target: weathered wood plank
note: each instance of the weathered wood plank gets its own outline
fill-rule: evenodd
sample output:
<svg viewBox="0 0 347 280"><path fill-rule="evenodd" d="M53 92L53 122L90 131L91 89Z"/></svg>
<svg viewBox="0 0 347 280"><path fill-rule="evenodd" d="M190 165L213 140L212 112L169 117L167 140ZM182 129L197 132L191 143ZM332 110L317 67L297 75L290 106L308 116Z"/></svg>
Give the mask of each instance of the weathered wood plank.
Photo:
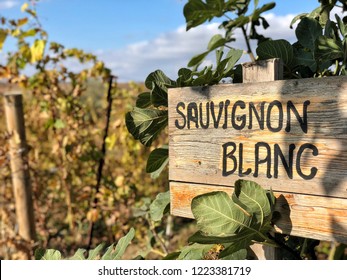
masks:
<svg viewBox="0 0 347 280"><path fill-rule="evenodd" d="M281 212L281 218L276 222L275 227L276 232L321 240L327 240L347 243L347 200L345 199L306 195L300 194L274 192L277 199L275 211ZM233 187L223 187L216 185L209 185L186 183L170 182L171 206L171 214L189 218L193 218L190 206L192 200L195 196L212 191L224 191L231 195L233 191Z"/></svg>
<svg viewBox="0 0 347 280"><path fill-rule="evenodd" d="M10 148L10 158L11 172L15 202L17 220L19 231L19 235L24 239L29 241L36 239L35 222L32 197L32 193L27 155L28 149L26 141L25 126L22 99L21 93L17 92L9 92L4 95L4 103L7 127L8 132L11 136L9 140Z"/></svg>
<svg viewBox="0 0 347 280"><path fill-rule="evenodd" d="M332 77L330 78L293 80L243 84L221 85L206 87L178 88L169 90L169 131L170 159L169 179L172 181L231 186L241 177L253 180L266 188L271 188L276 191L334 197L347 198L347 79L343 77ZM289 170L284 167L283 160L290 166ZM255 111L260 115L260 121L258 121ZM250 175L242 175L249 169ZM240 166L242 156L242 169Z"/></svg>
<svg viewBox="0 0 347 280"><path fill-rule="evenodd" d="M169 145L170 149L169 166L169 174L171 194L171 210L174 215L191 217L190 204L192 198L200 194L217 190L225 190L231 194L234 182L240 178L254 180L265 188L272 188L277 196L276 210L280 212L281 218L275 225L276 232L324 240L332 240L347 243L347 77L331 77L330 78L281 81L186 88L169 90ZM252 76L244 73L246 80ZM275 74L269 73L270 78Z"/></svg>
<svg viewBox="0 0 347 280"><path fill-rule="evenodd" d="M242 65L242 69L243 83L262 82L268 81L270 82L283 79L283 65L280 59L276 58L274 59L264 60L255 62L245 63ZM273 260L277 259L280 254L280 250L277 248L266 246L260 244L254 243L250 248L253 252L256 259L260 260L264 260L268 259Z"/></svg>
<svg viewBox="0 0 347 280"><path fill-rule="evenodd" d="M263 82L268 81L283 80L283 64L279 58L274 58L276 59L271 59L258 61L254 62L249 62L242 64L242 71L243 83Z"/></svg>

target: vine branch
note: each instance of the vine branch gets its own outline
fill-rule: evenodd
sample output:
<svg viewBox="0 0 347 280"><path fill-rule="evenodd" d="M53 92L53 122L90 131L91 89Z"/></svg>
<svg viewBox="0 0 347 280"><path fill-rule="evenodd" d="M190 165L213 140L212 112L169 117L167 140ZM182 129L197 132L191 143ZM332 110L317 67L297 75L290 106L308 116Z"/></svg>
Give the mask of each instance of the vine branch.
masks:
<svg viewBox="0 0 347 280"><path fill-rule="evenodd" d="M101 156L99 162L99 164L97 174L97 181L95 187L95 193L92 205L93 209L97 208L98 201L97 194L99 193L101 180L102 176L103 167L105 162L106 152L106 140L108 136L109 125L111 116L112 106L112 90L113 78L115 78L116 77L111 75L109 79L107 98L107 102L108 104L107 109L106 122L104 130L103 143L102 141ZM92 221L91 221L89 226L89 230L87 242L87 249L89 250L91 246L93 235L94 222Z"/></svg>

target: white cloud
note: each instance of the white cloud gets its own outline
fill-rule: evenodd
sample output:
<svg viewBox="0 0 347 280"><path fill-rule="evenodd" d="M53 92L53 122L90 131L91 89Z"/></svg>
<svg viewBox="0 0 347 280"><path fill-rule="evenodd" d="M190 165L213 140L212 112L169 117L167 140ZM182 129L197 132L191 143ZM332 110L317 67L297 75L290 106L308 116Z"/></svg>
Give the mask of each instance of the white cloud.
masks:
<svg viewBox="0 0 347 280"><path fill-rule="evenodd" d="M9 9L14 7L18 5L20 3L17 1L10 0L6 0L4 1L0 1L0 10Z"/></svg>
<svg viewBox="0 0 347 280"><path fill-rule="evenodd" d="M101 50L96 52L99 58L106 62L106 65L113 70L114 74L118 76L121 81L127 81L132 80L139 81L143 81L149 73L157 69L161 69L170 77L175 79L179 68L186 66L191 57L205 51L209 40L214 34L223 32L218 29L218 23L211 23L190 30L186 33L185 26L180 27L174 31L162 34L155 39L132 44L122 49L105 51ZM293 15L281 16L277 16L274 14L266 14L266 18L271 26L262 33L266 36L270 36L274 39L286 39L292 43L296 41L294 30L289 28ZM236 41L230 44L233 48L246 49L245 43L241 33L237 31L235 34ZM248 56L244 55L242 61L244 62L249 60ZM214 57L210 56L207 61L214 61ZM255 53L255 41L252 46Z"/></svg>

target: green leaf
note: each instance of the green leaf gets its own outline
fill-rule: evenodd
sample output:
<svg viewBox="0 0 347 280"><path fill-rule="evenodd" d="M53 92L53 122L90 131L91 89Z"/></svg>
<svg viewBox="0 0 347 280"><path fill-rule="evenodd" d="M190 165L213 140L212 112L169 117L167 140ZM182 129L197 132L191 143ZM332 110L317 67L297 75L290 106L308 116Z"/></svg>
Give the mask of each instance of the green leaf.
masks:
<svg viewBox="0 0 347 280"><path fill-rule="evenodd" d="M108 248L105 254L103 255L102 260L120 260L122 257L125 251L133 239L135 235L135 231L134 228L131 228L129 232L123 237L119 240L114 250L114 246L112 245Z"/></svg>
<svg viewBox="0 0 347 280"><path fill-rule="evenodd" d="M304 47L308 48L313 52L315 49L315 42L318 37L322 35L322 28L319 22L316 20L312 18L311 18L306 17L302 18L295 31L298 40L300 44Z"/></svg>
<svg viewBox="0 0 347 280"><path fill-rule="evenodd" d="M86 251L85 249L78 249L73 256L68 259L71 260L84 260L86 259L84 255Z"/></svg>
<svg viewBox="0 0 347 280"><path fill-rule="evenodd" d="M3 46L4 43L6 39L8 34L7 33L4 29L0 29L0 50L2 50Z"/></svg>
<svg viewBox="0 0 347 280"><path fill-rule="evenodd" d="M264 224L271 221L272 213L272 203L269 203L269 199L267 193L260 185L253 181L245 180L240 179L235 182L235 190L232 196L232 200L236 203L240 205L241 207L245 207L249 212L252 212L256 219L259 226L258 230L262 230L261 229L264 225Z"/></svg>
<svg viewBox="0 0 347 280"><path fill-rule="evenodd" d="M224 45L226 42L225 38L224 38L219 34L217 34L213 36L210 40L208 44L207 50L211 51L222 46L224 46Z"/></svg>
<svg viewBox="0 0 347 280"><path fill-rule="evenodd" d="M266 234L271 228L271 221L274 203L275 198L272 193L265 190L260 186L254 182L245 180L238 180L235 184L235 191L232 196L232 200L225 192L214 192L201 195L194 198L191 205L193 214L196 219L198 227L200 231L189 238L189 242L194 242L206 244L217 243L228 244L219 257L225 257L247 247L255 241L269 241Z"/></svg>
<svg viewBox="0 0 347 280"><path fill-rule="evenodd" d="M168 255L163 258L163 260L177 260L177 259L181 253L182 252L172 252L174 253L169 253Z"/></svg>
<svg viewBox="0 0 347 280"><path fill-rule="evenodd" d="M200 54L196 55L192 57L188 64L188 67L191 67L201 64L202 62L208 54L209 52L207 51L205 52L204 52Z"/></svg>
<svg viewBox="0 0 347 280"><path fill-rule="evenodd" d="M163 71L159 70L156 70L148 75L145 81L145 85L147 88L152 90L153 89L153 85L166 86L174 86L175 84L175 82L166 76Z"/></svg>
<svg viewBox="0 0 347 280"><path fill-rule="evenodd" d="M46 251L45 249L41 248L37 248L34 253L35 260L41 260L43 257Z"/></svg>
<svg viewBox="0 0 347 280"><path fill-rule="evenodd" d="M298 15L293 18L290 24L290 28L292 29L294 24L299 20L300 20L308 15L308 13L302 13Z"/></svg>
<svg viewBox="0 0 347 280"><path fill-rule="evenodd" d="M261 14L272 9L276 6L276 3L272 2L270 3L265 4L260 8L255 10L253 13L251 17L252 17L252 21L254 21L258 20Z"/></svg>
<svg viewBox="0 0 347 280"><path fill-rule="evenodd" d="M342 43L334 39L329 38L324 36L320 36L316 41L315 58L322 63L328 61L338 59L342 59L344 56L344 51Z"/></svg>
<svg viewBox="0 0 347 280"><path fill-rule="evenodd" d="M235 49L231 48L233 49L230 49L227 55L228 62L227 65L226 69L224 71L225 76L229 71L233 69L235 65L239 60L242 56L243 52L243 50Z"/></svg>
<svg viewBox="0 0 347 280"><path fill-rule="evenodd" d="M151 102L151 96L150 92L144 92L140 94L139 94L136 101L136 107L141 108L145 108L149 107L152 103Z"/></svg>
<svg viewBox="0 0 347 280"><path fill-rule="evenodd" d="M104 247L104 244L99 244L97 247L89 251L87 260L97 260L100 255L100 254Z"/></svg>
<svg viewBox="0 0 347 280"><path fill-rule="evenodd" d="M152 173L152 178L157 178L166 166L167 165L169 160L168 149L167 147L164 147L153 150L149 156L147 161L146 170L147 173Z"/></svg>
<svg viewBox="0 0 347 280"><path fill-rule="evenodd" d="M255 237L255 233L251 231L247 230L243 230L235 234L230 235L226 236L222 236L208 235L207 234L200 231L196 232L196 233L189 237L188 241L191 243L211 244L215 244L217 243L219 244L228 243L228 247L232 245L237 246L241 245L241 242L244 242L245 239L247 239L247 244L251 244L253 242L252 238ZM244 246L246 245L242 245L239 249L246 247Z"/></svg>
<svg viewBox="0 0 347 280"><path fill-rule="evenodd" d="M191 78L192 72L193 71L187 68L180 68L178 71L178 76L181 77L182 77L183 81L185 81Z"/></svg>
<svg viewBox="0 0 347 280"><path fill-rule="evenodd" d="M151 97L151 102L155 107L163 106L167 107L168 105L168 99L167 88L164 86L159 86L159 85L155 83L154 82L152 86Z"/></svg>
<svg viewBox="0 0 347 280"><path fill-rule="evenodd" d="M40 259L43 260L61 260L61 255L60 251L53 249L49 249L47 250L46 250L44 254Z"/></svg>
<svg viewBox="0 0 347 280"><path fill-rule="evenodd" d="M192 70L191 70L187 68L180 68L178 72L178 77L176 81L176 86L178 87L182 87L190 84L189 83L189 82L192 78Z"/></svg>
<svg viewBox="0 0 347 280"><path fill-rule="evenodd" d="M208 85L212 84L213 78L213 73L211 69L207 69L205 73L201 75L198 76L192 83L193 86L199 86Z"/></svg>
<svg viewBox="0 0 347 280"><path fill-rule="evenodd" d="M200 260L204 258L204 257L208 252L214 245L198 244L197 243L185 247L182 249L180 254L177 259L180 260Z"/></svg>
<svg viewBox="0 0 347 280"><path fill-rule="evenodd" d="M244 228L248 228L251 229L252 217L252 213L250 213L238 205L233 202L226 192L211 192L211 193L200 195L194 198L191 205L192 212L197 222L198 228L209 235L218 236L229 236L234 234Z"/></svg>
<svg viewBox="0 0 347 280"><path fill-rule="evenodd" d="M240 15L234 20L228 22L224 27L225 29L230 30L236 27L240 27L244 26L250 22L251 21L251 17L243 15Z"/></svg>
<svg viewBox="0 0 347 280"><path fill-rule="evenodd" d="M54 123L54 127L57 129L60 129L65 128L66 125L65 124L61 119L57 119Z"/></svg>
<svg viewBox="0 0 347 280"><path fill-rule="evenodd" d="M259 56L259 60L263 60L273 58L278 58L282 59L283 63L290 67L294 61L294 57L293 48L291 44L288 41L281 39L282 40L266 41L259 44L256 50L257 55Z"/></svg>
<svg viewBox="0 0 347 280"><path fill-rule="evenodd" d="M140 140L141 143L147 146L150 146L152 142L158 135L161 131L163 129L167 126L168 118L168 114L166 110L150 109L143 109L135 107L133 111L126 113L126 124L128 131L132 134L135 139Z"/></svg>
<svg viewBox="0 0 347 280"><path fill-rule="evenodd" d="M155 221L161 221L162 218L164 213L167 209L169 204L170 204L170 191L166 191L168 192L160 193L157 195L155 200L151 203L150 208L150 215L152 220Z"/></svg>
<svg viewBox="0 0 347 280"><path fill-rule="evenodd" d="M200 0L189 0L185 6L183 12L186 20L187 28L187 32L188 30L201 24L208 20L210 20L214 17L219 17L223 15L224 1L222 0L211 0L206 1L206 3Z"/></svg>
<svg viewBox="0 0 347 280"><path fill-rule="evenodd" d="M219 257L223 260L245 260L247 257L247 250L245 249L241 249L241 250L234 252L230 254L223 253L223 250L221 253Z"/></svg>
<svg viewBox="0 0 347 280"><path fill-rule="evenodd" d="M335 16L340 32L343 37L346 37L347 35L347 26L336 13Z"/></svg>
<svg viewBox="0 0 347 280"><path fill-rule="evenodd" d="M306 66L310 68L312 72L316 72L317 68L317 64L313 54L311 51L306 51L305 49L299 48L301 49L295 49L294 54L295 52L295 57L296 65L301 65Z"/></svg>

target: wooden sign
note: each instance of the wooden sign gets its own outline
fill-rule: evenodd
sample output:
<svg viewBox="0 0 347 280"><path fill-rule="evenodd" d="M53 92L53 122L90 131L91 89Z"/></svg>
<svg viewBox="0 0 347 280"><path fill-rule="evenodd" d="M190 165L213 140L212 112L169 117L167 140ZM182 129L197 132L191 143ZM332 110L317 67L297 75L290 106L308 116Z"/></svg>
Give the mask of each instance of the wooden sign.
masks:
<svg viewBox="0 0 347 280"><path fill-rule="evenodd" d="M192 217L190 206L191 199L196 195L217 190L222 190L232 193L232 187L237 179L242 178L255 181L267 189L272 188L277 198L276 210L281 213L281 218L275 227L278 232L323 240L336 240L347 244L347 77L330 77L329 78L293 80L239 84L218 85L209 87L178 88L169 90L169 175L171 194L171 210L174 215Z"/></svg>

